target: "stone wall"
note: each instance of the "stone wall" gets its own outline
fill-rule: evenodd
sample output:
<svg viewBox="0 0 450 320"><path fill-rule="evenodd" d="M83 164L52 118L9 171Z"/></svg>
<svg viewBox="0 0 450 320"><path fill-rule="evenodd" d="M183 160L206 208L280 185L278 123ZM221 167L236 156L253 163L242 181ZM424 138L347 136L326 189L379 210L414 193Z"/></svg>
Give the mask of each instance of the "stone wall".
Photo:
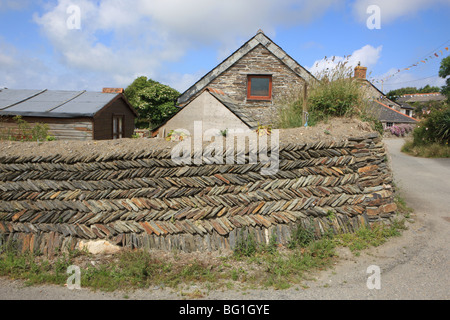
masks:
<svg viewBox="0 0 450 320"><path fill-rule="evenodd" d="M4 241L13 240L24 250L38 251L44 254L51 255L61 249L75 248L80 241L105 240L124 247L171 250L178 249L185 251L232 249L242 231L255 233L257 241L266 242L275 234L279 243L288 243L292 230L299 225L314 227L318 236L330 228L335 232L351 232L365 224L390 218L396 209L393 199L391 171L387 165L384 146L378 134L372 133L360 138L349 138L340 142L324 141L308 144L289 144L280 146L279 172L275 175L265 176L260 174L261 164L227 164L177 165L170 159L170 150L137 150L133 153L97 154L58 154L46 156L0 156L0 238Z"/></svg>

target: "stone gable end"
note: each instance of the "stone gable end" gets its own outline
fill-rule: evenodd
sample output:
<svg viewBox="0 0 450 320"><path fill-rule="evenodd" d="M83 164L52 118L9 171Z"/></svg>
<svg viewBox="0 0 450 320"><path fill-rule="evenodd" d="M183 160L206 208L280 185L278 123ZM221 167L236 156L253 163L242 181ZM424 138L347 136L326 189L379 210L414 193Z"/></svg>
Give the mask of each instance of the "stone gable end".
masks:
<svg viewBox="0 0 450 320"><path fill-rule="evenodd" d="M305 81L288 67L268 50L262 45L258 45L240 59L228 69L207 85L211 87L221 90L231 98L248 110L252 117L262 125L275 124L277 119L279 106L277 102L284 95L285 95L292 86L301 90ZM272 101L257 101L247 100L247 79L248 75L272 75Z"/></svg>

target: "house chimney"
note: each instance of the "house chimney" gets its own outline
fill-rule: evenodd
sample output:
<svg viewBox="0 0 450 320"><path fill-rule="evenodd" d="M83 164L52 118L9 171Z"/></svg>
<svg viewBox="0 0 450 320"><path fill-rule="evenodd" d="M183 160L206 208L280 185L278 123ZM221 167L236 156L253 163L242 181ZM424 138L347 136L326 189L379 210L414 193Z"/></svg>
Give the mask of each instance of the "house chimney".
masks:
<svg viewBox="0 0 450 320"><path fill-rule="evenodd" d="M103 93L124 93L124 89L122 88L103 88L102 94Z"/></svg>
<svg viewBox="0 0 450 320"><path fill-rule="evenodd" d="M360 62L359 61L358 66L355 67L354 72L354 77L358 79L366 79L367 67L364 67L360 66Z"/></svg>

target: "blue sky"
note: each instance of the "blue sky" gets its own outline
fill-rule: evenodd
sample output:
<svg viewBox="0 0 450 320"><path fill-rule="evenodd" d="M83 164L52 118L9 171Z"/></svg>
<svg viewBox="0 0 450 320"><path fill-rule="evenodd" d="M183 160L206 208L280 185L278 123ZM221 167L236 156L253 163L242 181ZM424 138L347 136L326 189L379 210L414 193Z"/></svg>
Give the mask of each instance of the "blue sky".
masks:
<svg viewBox="0 0 450 320"><path fill-rule="evenodd" d="M422 87L427 84L441 86L445 81L437 76L441 59L450 53L444 48L450 46L450 0L357 0L353 1L325 0L302 1L296 0L230 0L226 1L206 0L49 0L0 0L0 87L37 89L88 90L100 90L104 87L126 87L138 76L143 75L171 86L182 92L262 29L270 38L302 65L314 73L328 65L323 58L336 56L335 62L351 54L349 61L354 66L359 61L368 68L372 80L388 79L374 84L385 92L407 86ZM380 29L369 29L366 22L374 12L366 13L369 5L376 5L380 13ZM387 79L388 76L426 58L429 60L409 70L404 70ZM71 7L79 8L79 13L67 10ZM73 22L79 21L79 29Z"/></svg>

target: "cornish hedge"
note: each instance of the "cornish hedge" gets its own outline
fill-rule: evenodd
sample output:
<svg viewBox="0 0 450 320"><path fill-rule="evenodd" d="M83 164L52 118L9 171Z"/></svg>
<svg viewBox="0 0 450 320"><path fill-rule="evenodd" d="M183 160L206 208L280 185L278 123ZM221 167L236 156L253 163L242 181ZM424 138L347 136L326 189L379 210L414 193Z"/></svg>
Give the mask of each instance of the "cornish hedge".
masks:
<svg viewBox="0 0 450 320"><path fill-rule="evenodd" d="M139 150L133 153L118 152L107 154L54 154L46 156L0 156L0 241L15 243L23 252L28 250L48 255L75 248L80 241L105 240L123 247L167 250L178 249L188 252L233 249L241 236L252 232L257 242L268 243L274 236L280 244L288 244L292 233L300 226L314 229L317 237L326 232L353 232L363 225L389 220L396 209L393 197L392 174L386 162L386 151L378 133L370 133L360 137L350 137L338 142L319 141L314 143L281 145L279 152L279 170L276 175L261 176L261 164L224 164L180 165L172 162L169 149Z"/></svg>

